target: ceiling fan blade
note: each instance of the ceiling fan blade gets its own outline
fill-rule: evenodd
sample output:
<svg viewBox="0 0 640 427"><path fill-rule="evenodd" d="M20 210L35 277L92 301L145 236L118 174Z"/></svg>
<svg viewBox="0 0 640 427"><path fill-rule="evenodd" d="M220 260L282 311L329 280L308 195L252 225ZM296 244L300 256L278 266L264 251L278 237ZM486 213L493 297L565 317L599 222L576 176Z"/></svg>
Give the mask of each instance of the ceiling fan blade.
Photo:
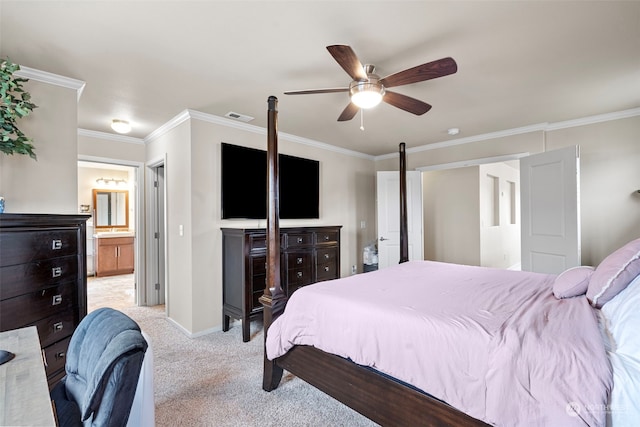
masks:
<svg viewBox="0 0 640 427"><path fill-rule="evenodd" d="M350 120L356 115L359 110L359 107L358 107L354 104L350 102L340 115L338 119L338 121L346 121Z"/></svg>
<svg viewBox="0 0 640 427"><path fill-rule="evenodd" d="M326 88L324 89L301 90L283 92L285 93L283 94L290 95L313 94L328 93L344 92L348 92L350 88Z"/></svg>
<svg viewBox="0 0 640 427"><path fill-rule="evenodd" d="M416 115L421 115L425 113L430 110L432 106L422 101L407 96L396 92L386 91L384 96L383 101L391 105Z"/></svg>
<svg viewBox="0 0 640 427"><path fill-rule="evenodd" d="M427 63L387 76L380 80L385 88L399 86L428 80L452 74L457 71L457 64L452 58L448 57L442 59Z"/></svg>
<svg viewBox="0 0 640 427"><path fill-rule="evenodd" d="M350 46L346 45L331 45L326 47L329 52L338 63L347 73L353 80L367 80L368 78L363 66Z"/></svg>

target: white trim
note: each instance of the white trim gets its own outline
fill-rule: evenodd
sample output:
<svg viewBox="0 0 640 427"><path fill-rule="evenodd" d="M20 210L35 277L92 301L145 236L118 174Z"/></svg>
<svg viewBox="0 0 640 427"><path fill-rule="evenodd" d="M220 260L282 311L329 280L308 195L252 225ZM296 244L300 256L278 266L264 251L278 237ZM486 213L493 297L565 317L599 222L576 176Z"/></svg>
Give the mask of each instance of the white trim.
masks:
<svg viewBox="0 0 640 427"><path fill-rule="evenodd" d="M266 136L268 131L265 128L258 126L190 109L185 110L144 138L144 142L148 143L161 136L185 121L191 119L202 121ZM374 156L347 149L310 139L282 132L277 132L280 139L321 149L370 160L375 160Z"/></svg>
<svg viewBox="0 0 640 427"><path fill-rule="evenodd" d="M571 120L549 124L546 130L548 131L568 128L587 125L633 117L640 115L640 107L611 113L608 113Z"/></svg>
<svg viewBox="0 0 640 427"><path fill-rule="evenodd" d="M90 130L78 128L77 132L79 136L81 136L113 141L129 143L138 144L144 144L145 142L143 139L139 138L122 135L118 135L110 133Z"/></svg>
<svg viewBox="0 0 640 427"><path fill-rule="evenodd" d="M521 153L509 154L507 155L473 159L449 163L425 166L415 168L415 170L423 172L428 171L442 170L486 164L504 162L512 160L517 160L530 154L529 152L523 152Z"/></svg>
<svg viewBox="0 0 640 427"><path fill-rule="evenodd" d="M575 127L633 117L640 115L640 108L634 108L628 110L591 116L583 118L553 123L544 123L528 126L489 133L447 141L438 142L411 148L406 150L407 154L464 144L505 137L538 131L546 132L561 129ZM378 161L397 157L397 152L376 156L373 160Z"/></svg>
<svg viewBox="0 0 640 427"><path fill-rule="evenodd" d="M72 89L77 91L77 100L79 100L86 85L86 82L79 80L48 72L35 69L28 67L20 66L20 70L16 71L14 74L21 77L42 82Z"/></svg>
<svg viewBox="0 0 640 427"><path fill-rule="evenodd" d="M196 338L207 335L213 333L222 331L222 325L195 333L192 333L172 318L167 315L167 320L181 332L185 335L190 338Z"/></svg>
<svg viewBox="0 0 640 427"><path fill-rule="evenodd" d="M144 138L144 142L148 143L158 138L167 133L171 130L189 119L189 115L188 110L185 110L180 113L158 128L152 132Z"/></svg>

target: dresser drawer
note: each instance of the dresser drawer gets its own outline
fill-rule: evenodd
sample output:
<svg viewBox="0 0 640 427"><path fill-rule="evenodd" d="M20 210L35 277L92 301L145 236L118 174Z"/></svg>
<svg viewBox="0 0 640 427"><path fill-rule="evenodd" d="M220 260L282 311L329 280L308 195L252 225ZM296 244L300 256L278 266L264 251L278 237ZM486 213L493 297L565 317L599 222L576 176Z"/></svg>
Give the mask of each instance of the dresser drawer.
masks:
<svg viewBox="0 0 640 427"><path fill-rule="evenodd" d="M297 287L310 284L313 280L310 266L306 268L294 269L289 269L287 272L287 286L290 290L291 287Z"/></svg>
<svg viewBox="0 0 640 427"><path fill-rule="evenodd" d="M32 262L4 267L0 267L0 300L11 298L24 294L33 292L59 283L76 280L78 268L78 260L76 255Z"/></svg>
<svg viewBox="0 0 640 427"><path fill-rule="evenodd" d="M65 256L77 254L78 250L78 238L77 231L73 229L44 229L40 230L21 231L13 230L4 230L0 236L0 253L2 253L2 257L0 257L0 266L7 266L45 259Z"/></svg>
<svg viewBox="0 0 640 427"><path fill-rule="evenodd" d="M60 371L64 372L68 348L71 337L57 342L50 346L43 348L45 369L48 378Z"/></svg>
<svg viewBox="0 0 640 427"><path fill-rule="evenodd" d="M335 260L324 263L319 263L317 267L316 276L316 280L317 282L321 281L334 279L338 278L337 263Z"/></svg>
<svg viewBox="0 0 640 427"><path fill-rule="evenodd" d="M249 236L249 251L253 252L254 251L261 251L266 249L267 245L266 238L266 234L253 234Z"/></svg>
<svg viewBox="0 0 640 427"><path fill-rule="evenodd" d="M312 254L309 252L296 252L292 253L286 253L287 265L286 269L294 269L307 268L311 266L312 262Z"/></svg>
<svg viewBox="0 0 640 427"><path fill-rule="evenodd" d="M75 287L75 281L47 288L39 291L0 301L0 329L5 330L13 329L31 324L45 318L52 316L61 311L73 308L76 302Z"/></svg>
<svg viewBox="0 0 640 427"><path fill-rule="evenodd" d="M309 246L313 245L313 233L309 232L310 233L287 233L285 239L286 247L290 248L295 247L302 247Z"/></svg>
<svg viewBox="0 0 640 427"><path fill-rule="evenodd" d="M32 326L36 326L42 347L46 347L62 339L72 335L75 328L79 321L73 309L70 309L33 323Z"/></svg>
<svg viewBox="0 0 640 427"><path fill-rule="evenodd" d="M323 231L315 233L315 244L337 244L339 236L339 231Z"/></svg>

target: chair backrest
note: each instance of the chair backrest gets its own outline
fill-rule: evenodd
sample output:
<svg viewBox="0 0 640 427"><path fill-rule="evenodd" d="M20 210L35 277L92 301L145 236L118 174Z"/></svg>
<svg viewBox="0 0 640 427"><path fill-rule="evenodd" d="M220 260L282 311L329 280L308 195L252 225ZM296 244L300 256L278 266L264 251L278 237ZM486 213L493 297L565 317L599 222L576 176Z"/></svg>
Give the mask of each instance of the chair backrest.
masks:
<svg viewBox="0 0 640 427"><path fill-rule="evenodd" d="M72 336L67 353L65 387L68 395L74 399L80 410L82 421L88 420L92 416L92 425L103 426L122 426L126 425L136 389L143 359L147 344L137 323L123 313L110 308L102 308L92 312L82 320Z"/></svg>

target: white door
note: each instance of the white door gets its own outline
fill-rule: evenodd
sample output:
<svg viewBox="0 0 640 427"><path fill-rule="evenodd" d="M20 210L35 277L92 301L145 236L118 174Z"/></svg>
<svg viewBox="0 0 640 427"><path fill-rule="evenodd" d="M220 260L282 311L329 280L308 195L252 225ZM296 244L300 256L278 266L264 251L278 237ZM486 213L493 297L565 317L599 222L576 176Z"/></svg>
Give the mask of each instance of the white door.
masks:
<svg viewBox="0 0 640 427"><path fill-rule="evenodd" d="M571 267L581 265L580 240L579 180L579 146L572 146L561 149L525 157L520 160L521 172L521 205L522 219L521 242L522 270L542 273L557 274Z"/></svg>
<svg viewBox="0 0 640 427"><path fill-rule="evenodd" d="M388 266L398 264L400 257L400 210L399 171L379 171L377 175L377 219L379 268L384 268ZM423 227L422 204L422 179L420 171L407 171L407 191L408 247L410 260L423 260Z"/></svg>

